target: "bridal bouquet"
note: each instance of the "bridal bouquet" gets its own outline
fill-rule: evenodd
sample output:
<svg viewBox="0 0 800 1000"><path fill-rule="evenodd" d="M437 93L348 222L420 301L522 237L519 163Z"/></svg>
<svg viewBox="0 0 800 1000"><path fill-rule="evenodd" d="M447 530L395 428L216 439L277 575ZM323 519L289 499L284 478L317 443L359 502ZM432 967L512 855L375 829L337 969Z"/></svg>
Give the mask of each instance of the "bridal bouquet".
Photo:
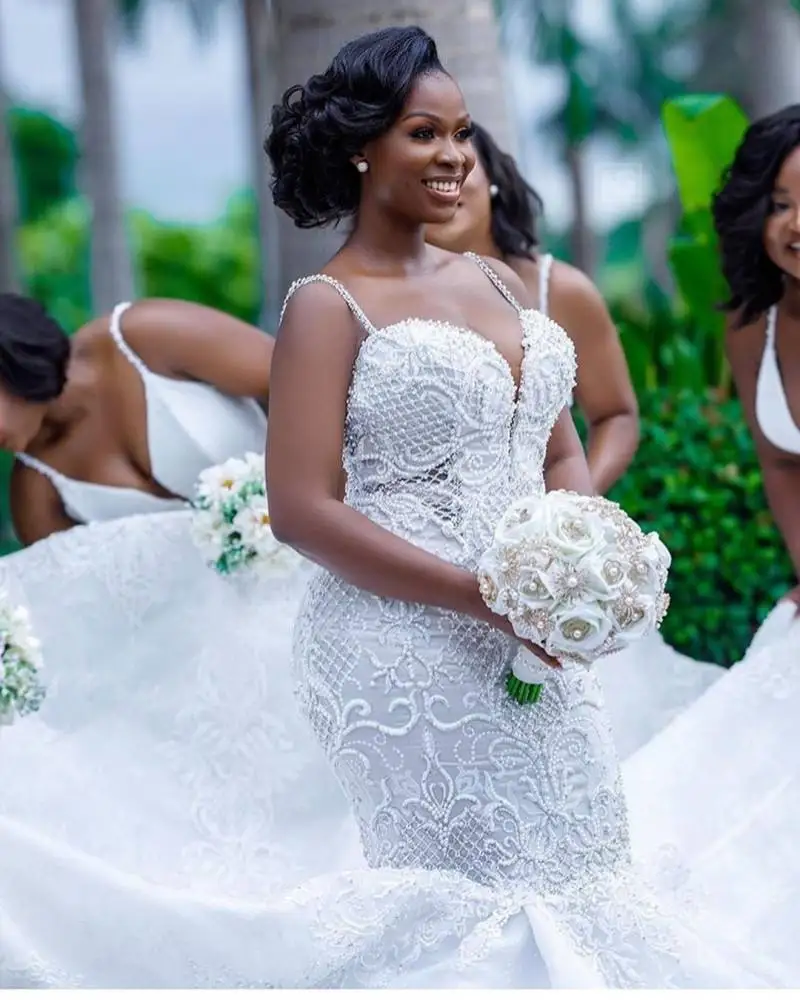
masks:
<svg viewBox="0 0 800 1000"><path fill-rule="evenodd" d="M0 593L0 725L11 725L17 717L32 713L39 709L45 696L45 689L39 679L42 662L40 643L33 633L27 608L12 605L5 593Z"/></svg>
<svg viewBox="0 0 800 1000"><path fill-rule="evenodd" d="M192 505L194 512L192 527L193 540L210 567L222 575L230 575L246 569L253 569L266 574L291 569L300 559L291 549L276 540L271 530L267 501L263 455L248 453L242 458L233 458L219 465L206 469L201 473Z"/></svg>
<svg viewBox="0 0 800 1000"><path fill-rule="evenodd" d="M602 497L588 497L565 491L553 491L540 498L526 498L511 505L497 526L493 542L481 560L478 573L481 596L491 610L508 617L517 636L541 646L552 658L589 664L601 656L619 650L661 625L670 601L665 591L671 555L655 533L645 534L618 505ZM530 654L517 656L507 683L508 692L520 703L537 702L550 668Z"/></svg>

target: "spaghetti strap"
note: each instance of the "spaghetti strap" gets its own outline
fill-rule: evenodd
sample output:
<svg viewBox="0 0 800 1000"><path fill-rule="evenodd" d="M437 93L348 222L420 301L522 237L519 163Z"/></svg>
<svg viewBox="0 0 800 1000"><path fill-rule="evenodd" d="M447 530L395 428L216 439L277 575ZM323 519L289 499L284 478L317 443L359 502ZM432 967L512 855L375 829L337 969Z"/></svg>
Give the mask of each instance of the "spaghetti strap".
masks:
<svg viewBox="0 0 800 1000"><path fill-rule="evenodd" d="M484 258L472 252L468 252L463 255L475 263L491 281L497 289L516 310L519 313L523 312L523 308L518 301L499 276L484 259Z"/></svg>
<svg viewBox="0 0 800 1000"><path fill-rule="evenodd" d="M49 480L56 487L63 477L54 469L42 461L25 453L15 453L15 457L22 464L38 472Z"/></svg>
<svg viewBox="0 0 800 1000"><path fill-rule="evenodd" d="M337 279L325 274L319 273L306 276L294 282L290 287L284 301L279 320L279 326L282 321L288 304L295 292L305 285L317 282L324 283L335 289L346 303L355 317L369 335L374 333L376 329L349 291Z"/></svg>
<svg viewBox="0 0 800 1000"><path fill-rule="evenodd" d="M774 351L775 340L777 321L777 306L773 304L770 308L767 315L765 348Z"/></svg>
<svg viewBox="0 0 800 1000"><path fill-rule="evenodd" d="M539 300L538 307L540 312L546 316L549 316L549 284L553 258L553 254L546 254L540 258L539 265Z"/></svg>
<svg viewBox="0 0 800 1000"><path fill-rule="evenodd" d="M114 307L110 318L109 331L119 350L140 374L142 377L149 371L144 363L125 341L121 325L121 317L131 306L131 302L123 302Z"/></svg>

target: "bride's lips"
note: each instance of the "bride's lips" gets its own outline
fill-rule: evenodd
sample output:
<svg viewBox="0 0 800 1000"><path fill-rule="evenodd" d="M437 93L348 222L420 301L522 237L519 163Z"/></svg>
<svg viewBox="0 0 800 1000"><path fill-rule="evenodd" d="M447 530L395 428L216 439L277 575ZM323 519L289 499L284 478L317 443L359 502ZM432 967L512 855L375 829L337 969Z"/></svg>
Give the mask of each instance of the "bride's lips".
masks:
<svg viewBox="0 0 800 1000"><path fill-rule="evenodd" d="M457 205L460 198L462 183L461 178L434 178L422 180L422 183L430 195L438 201L445 204L453 205Z"/></svg>

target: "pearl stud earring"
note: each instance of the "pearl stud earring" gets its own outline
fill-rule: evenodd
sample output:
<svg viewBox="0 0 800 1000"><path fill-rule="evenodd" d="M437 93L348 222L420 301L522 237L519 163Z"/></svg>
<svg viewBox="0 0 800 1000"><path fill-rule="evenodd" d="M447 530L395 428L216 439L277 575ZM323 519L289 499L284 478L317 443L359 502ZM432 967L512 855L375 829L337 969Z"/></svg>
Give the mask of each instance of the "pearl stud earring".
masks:
<svg viewBox="0 0 800 1000"><path fill-rule="evenodd" d="M363 174L367 172L369 168L369 166L366 160L362 160L357 162L356 167L359 173Z"/></svg>
<svg viewBox="0 0 800 1000"><path fill-rule="evenodd" d="M499 192L499 187L495 184L491 184L489 187L489 193L491 198L495 198Z"/></svg>

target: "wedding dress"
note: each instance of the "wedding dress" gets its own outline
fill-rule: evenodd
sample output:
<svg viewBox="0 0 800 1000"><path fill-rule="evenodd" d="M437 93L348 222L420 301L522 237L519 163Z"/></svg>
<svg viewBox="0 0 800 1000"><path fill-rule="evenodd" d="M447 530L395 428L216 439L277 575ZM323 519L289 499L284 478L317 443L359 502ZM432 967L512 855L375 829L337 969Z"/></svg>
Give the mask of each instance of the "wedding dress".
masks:
<svg viewBox="0 0 800 1000"><path fill-rule="evenodd" d="M754 919L726 920L700 890L710 870L699 855L698 898L690 872L662 871L667 829L641 823L648 843L636 847L659 885L651 890L632 861L626 802L600 686L593 672L571 667L553 676L538 706L520 707L506 698L501 681L515 644L505 636L451 613L379 599L314 570L296 625L295 678L289 669L286 620L294 611L294 590L280 581L221 580L202 566L188 539L184 513L168 513L77 528L0 563L6 581L28 598L54 676L44 710L0 735L0 987L349 987L616 987L798 985L800 964L790 953L751 950L743 940ZM521 386L491 342L468 330L416 318L377 330L339 285L366 334L355 368L346 423L347 502L404 537L462 565L473 566L506 502L543 488L543 461L549 433L572 388L575 355L564 331L538 313L522 311L488 268L486 274L519 312L524 348ZM663 797L659 785L640 782L637 816ZM765 896L758 927L792 911ZM701 804L686 771L692 809ZM305 717L290 700L293 684Z"/></svg>

